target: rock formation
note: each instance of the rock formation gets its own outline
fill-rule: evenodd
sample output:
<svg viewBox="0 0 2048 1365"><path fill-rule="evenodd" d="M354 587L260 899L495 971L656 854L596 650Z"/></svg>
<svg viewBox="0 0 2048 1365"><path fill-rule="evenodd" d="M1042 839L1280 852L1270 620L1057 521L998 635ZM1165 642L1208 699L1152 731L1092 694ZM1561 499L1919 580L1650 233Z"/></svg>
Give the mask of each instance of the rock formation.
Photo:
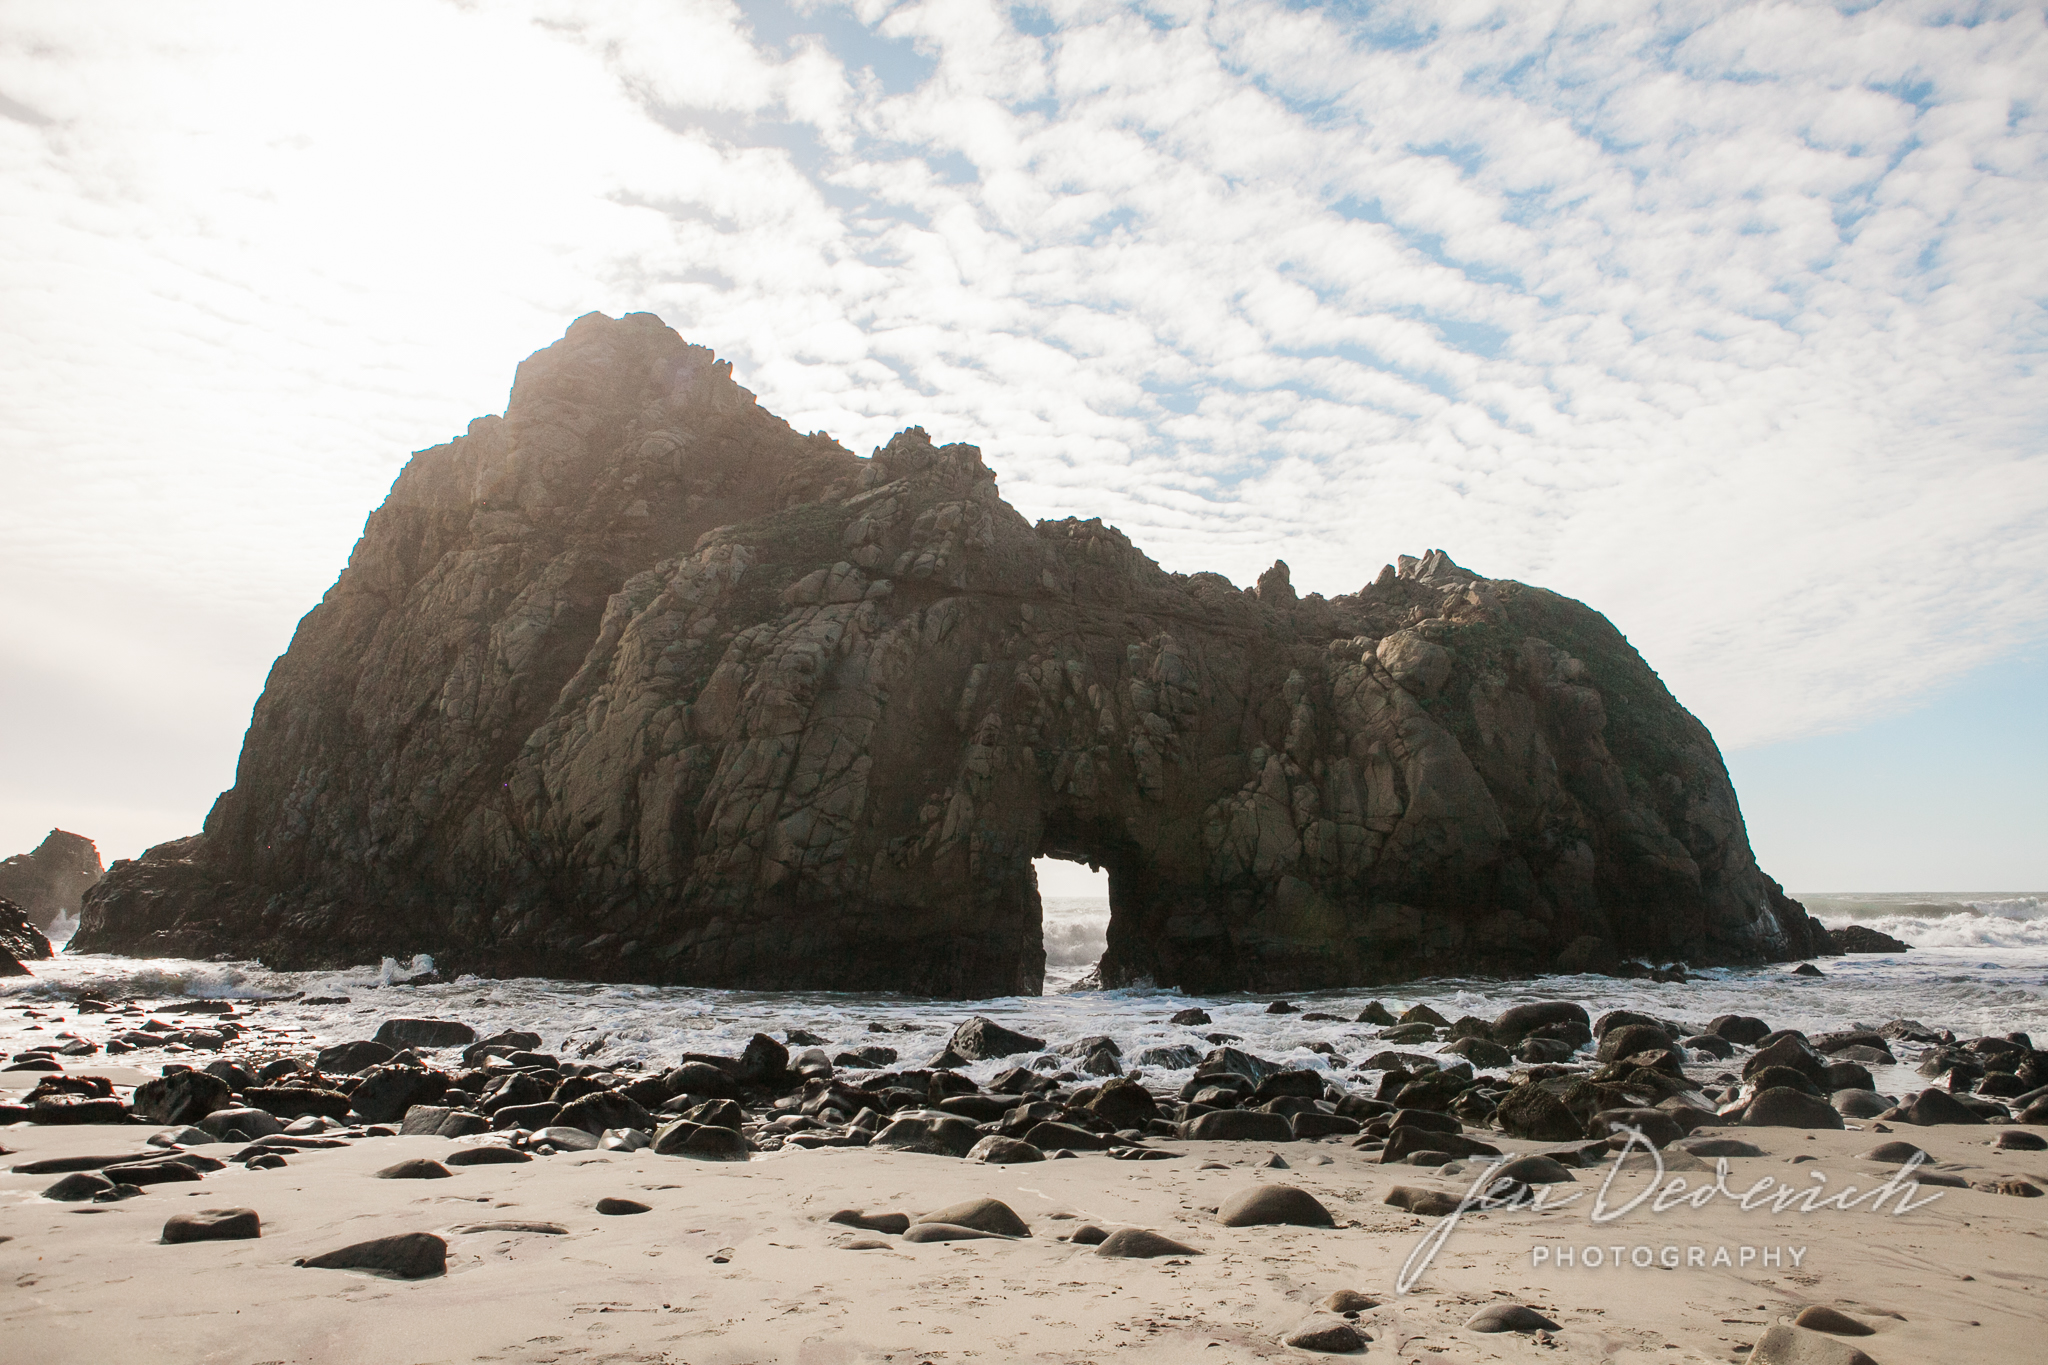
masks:
<svg viewBox="0 0 2048 1365"><path fill-rule="evenodd" d="M711 354L640 314L586 317L520 367L506 413L410 460L331 589L271 671L236 772L200 833L117 865L87 900L78 949L201 956L227 952L297 968L429 951L444 969L763 988L894 989L962 998L1039 990L1044 963L1033 857L1052 854L1108 868L1113 906L1101 979L1210 990L1315 988L1451 972L1585 970L1627 957L1709 963L1813 955L1821 930L1756 865L1715 744L1606 620L1575 600L1464 570L1440 552L1399 560L1354 595L1298 597L1281 563L1244 591L1215 573L1169 574L1099 519L1028 522L1004 502L978 450L905 430L867 460L768 415Z"/></svg>
<svg viewBox="0 0 2048 1365"><path fill-rule="evenodd" d="M8 899L0 898L0 976L29 975L25 962L49 959L53 956L52 946L47 938L22 907Z"/></svg>
<svg viewBox="0 0 2048 1365"><path fill-rule="evenodd" d="M95 843L88 838L54 828L32 853L11 856L0 862L0 897L15 902L45 932L60 915L78 915L83 894L99 881L105 872Z"/></svg>

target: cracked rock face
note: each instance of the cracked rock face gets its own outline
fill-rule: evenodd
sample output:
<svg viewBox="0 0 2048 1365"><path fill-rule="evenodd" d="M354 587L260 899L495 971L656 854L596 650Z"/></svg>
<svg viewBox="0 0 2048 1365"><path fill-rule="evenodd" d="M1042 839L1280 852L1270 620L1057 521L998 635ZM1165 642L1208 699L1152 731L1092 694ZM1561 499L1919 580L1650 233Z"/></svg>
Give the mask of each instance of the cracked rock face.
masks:
<svg viewBox="0 0 2048 1365"><path fill-rule="evenodd" d="M507 411L410 460L331 591L303 621L258 702L236 775L199 834L117 864L87 897L78 950L261 957L275 967L315 967L430 951L444 969L761 988L894 989L961 998L1039 990L1044 965L1033 857L1066 856L1108 867L1114 908L1101 980L1218 989L1299 990L1457 971L1581 970L1625 957L1705 963L1805 956L1827 949L1815 924L1757 868L1714 742L1601 615L1542 589L1479 577L1438 552L1390 566L1354 595L1298 597L1280 563L1243 591L1216 574L1169 574L1100 520L1029 523L1003 501L978 449L904 431L867 461L766 414L711 354L643 315L586 318L521 366Z"/></svg>

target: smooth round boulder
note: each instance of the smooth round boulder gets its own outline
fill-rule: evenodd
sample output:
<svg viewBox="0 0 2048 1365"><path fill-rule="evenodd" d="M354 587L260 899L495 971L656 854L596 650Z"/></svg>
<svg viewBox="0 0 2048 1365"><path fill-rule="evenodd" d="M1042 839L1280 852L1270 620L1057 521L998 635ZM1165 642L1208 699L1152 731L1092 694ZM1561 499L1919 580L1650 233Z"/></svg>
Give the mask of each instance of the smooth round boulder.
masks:
<svg viewBox="0 0 2048 1365"><path fill-rule="evenodd" d="M999 1200L984 1197L950 1205L918 1218L917 1224L945 1224L969 1228L996 1235L1011 1237L1030 1237L1030 1229L1008 1205Z"/></svg>
<svg viewBox="0 0 2048 1365"><path fill-rule="evenodd" d="M1098 1245L1105 1241L1109 1235L1104 1229L1092 1224L1083 1224L1075 1229L1067 1239L1072 1245Z"/></svg>
<svg viewBox="0 0 2048 1365"><path fill-rule="evenodd" d="M1771 1030L1766 1022L1756 1017L1730 1014L1716 1017L1709 1023L1707 1031L1738 1045L1753 1046L1770 1034Z"/></svg>
<svg viewBox="0 0 2048 1365"><path fill-rule="evenodd" d="M364 1241L295 1262L300 1267L357 1270L398 1279L421 1279L445 1274L447 1246L445 1239L429 1233L407 1233Z"/></svg>
<svg viewBox="0 0 2048 1365"><path fill-rule="evenodd" d="M597 1214L611 1216L626 1216L650 1212L652 1206L636 1200L617 1197L605 1197L599 1199L594 1206Z"/></svg>
<svg viewBox="0 0 2048 1365"><path fill-rule="evenodd" d="M967 1159L990 1164L1015 1164L1044 1161L1043 1150L1027 1142L992 1134L981 1139L967 1154Z"/></svg>
<svg viewBox="0 0 2048 1365"><path fill-rule="evenodd" d="M891 1235L902 1235L911 1224L907 1215L900 1213L869 1215L864 1210L842 1209L830 1215L827 1221L864 1230L882 1232Z"/></svg>
<svg viewBox="0 0 2048 1365"><path fill-rule="evenodd" d="M438 1179L451 1177L454 1173L439 1162L430 1159L414 1158L394 1163L375 1172L375 1179Z"/></svg>
<svg viewBox="0 0 2048 1365"><path fill-rule="evenodd" d="M530 1163L533 1159L531 1154L505 1146L492 1144L469 1147L452 1153L445 1158L445 1165L455 1167L483 1165Z"/></svg>
<svg viewBox="0 0 2048 1365"><path fill-rule="evenodd" d="M911 1226L903 1236L903 1241L911 1243L926 1243L997 1238L996 1234L952 1224L938 1223L919 1223Z"/></svg>
<svg viewBox="0 0 2048 1365"><path fill-rule="evenodd" d="M1929 1154L1913 1143L1901 1140L1896 1140L1883 1143L1861 1155L1862 1159L1883 1162L1889 1164L1902 1164L1917 1156L1924 1161L1930 1159Z"/></svg>
<svg viewBox="0 0 2048 1365"><path fill-rule="evenodd" d="M1460 1206L1460 1197L1441 1191L1429 1190L1418 1187L1396 1185L1389 1188L1383 1198L1383 1203L1399 1208L1420 1217L1441 1217L1454 1212Z"/></svg>
<svg viewBox="0 0 2048 1365"><path fill-rule="evenodd" d="M1747 1357L1749 1365L1877 1365L1870 1356L1847 1343L1826 1335L1790 1325L1780 1324L1769 1328L1758 1340Z"/></svg>
<svg viewBox="0 0 2048 1365"><path fill-rule="evenodd" d="M177 1244L202 1241L255 1239L261 1236L261 1219L255 1210L246 1208L200 1210L173 1215L163 1226L161 1239L164 1244Z"/></svg>
<svg viewBox="0 0 2048 1365"><path fill-rule="evenodd" d="M1922 1091L1910 1101L1896 1110L1896 1118L1918 1126L1953 1125L1982 1125L1986 1120L1948 1092L1933 1087Z"/></svg>
<svg viewBox="0 0 2048 1365"><path fill-rule="evenodd" d="M1218 1221L1225 1226L1238 1227L1268 1225L1285 1225L1311 1227L1335 1227L1335 1219L1314 1196L1297 1187L1281 1185L1258 1185L1241 1190L1225 1201L1219 1210Z"/></svg>
<svg viewBox="0 0 2048 1365"><path fill-rule="evenodd" d="M1576 1179L1571 1170L1553 1158L1537 1154L1530 1154L1508 1161L1495 1172L1494 1180L1508 1179L1527 1185L1565 1183L1575 1183Z"/></svg>
<svg viewBox="0 0 2048 1365"><path fill-rule="evenodd" d="M1795 1326L1839 1336L1866 1336L1874 1334L1874 1328L1830 1306L1816 1304L1803 1309L1794 1319Z"/></svg>
<svg viewBox="0 0 2048 1365"><path fill-rule="evenodd" d="M226 1134L237 1130L249 1139L256 1139L282 1132L284 1125L275 1116L263 1110L242 1106L216 1110L200 1120L197 1126L216 1139L224 1139Z"/></svg>
<svg viewBox="0 0 2048 1365"><path fill-rule="evenodd" d="M1149 1229L1123 1228L1109 1234L1097 1247L1095 1255L1112 1258L1149 1259L1171 1256L1200 1255L1200 1251Z"/></svg>
<svg viewBox="0 0 2048 1365"><path fill-rule="evenodd" d="M1596 1113L1588 1126L1588 1135L1594 1137L1623 1136L1631 1129L1651 1145L1661 1149L1684 1136L1686 1131L1672 1114L1658 1109L1637 1107L1609 1109Z"/></svg>
<svg viewBox="0 0 2048 1365"><path fill-rule="evenodd" d="M1515 1045L1536 1029L1551 1025L1576 1023L1590 1027L1589 1017L1582 1005L1565 1001L1545 1001L1511 1006L1493 1020L1491 1028L1494 1041L1509 1046Z"/></svg>
<svg viewBox="0 0 2048 1365"><path fill-rule="evenodd" d="M2038 1134L2017 1130L2007 1130L2000 1133L1993 1143L1994 1149L2014 1151L2040 1151L2048 1148L2048 1140Z"/></svg>
<svg viewBox="0 0 2048 1365"><path fill-rule="evenodd" d="M1349 1322L1340 1317L1319 1316L1309 1319L1283 1336L1282 1344L1301 1350L1330 1354L1349 1354L1363 1352L1366 1347L1365 1337Z"/></svg>
<svg viewBox="0 0 2048 1365"><path fill-rule="evenodd" d="M1872 1090L1862 1089L1840 1089L1831 1094L1830 1101L1836 1110L1847 1119L1871 1119L1885 1112L1892 1105L1886 1098Z"/></svg>
<svg viewBox="0 0 2048 1365"><path fill-rule="evenodd" d="M1201 1115L1192 1122L1184 1126L1183 1135L1190 1140L1276 1142L1294 1141L1293 1126L1287 1116L1242 1109L1224 1109Z"/></svg>
<svg viewBox="0 0 2048 1365"><path fill-rule="evenodd" d="M80 1202L90 1200L100 1195L110 1193L115 1189L115 1182L95 1173L82 1171L66 1175L50 1186L41 1191L40 1197L59 1202Z"/></svg>
<svg viewBox="0 0 2048 1365"><path fill-rule="evenodd" d="M1467 1330L1484 1333L1552 1331L1560 1330L1558 1324L1526 1305L1508 1303L1490 1305L1481 1309L1468 1319L1464 1325Z"/></svg>
<svg viewBox="0 0 2048 1365"><path fill-rule="evenodd" d="M1379 1301L1356 1290L1341 1289L1333 1292L1320 1301L1319 1307L1327 1311L1342 1314L1368 1311L1379 1306Z"/></svg>
<svg viewBox="0 0 2048 1365"><path fill-rule="evenodd" d="M1741 1122L1745 1127L1787 1127L1807 1129L1841 1129L1845 1127L1842 1115L1826 1101L1800 1090L1789 1087L1773 1087L1761 1091L1753 1098L1744 1113Z"/></svg>

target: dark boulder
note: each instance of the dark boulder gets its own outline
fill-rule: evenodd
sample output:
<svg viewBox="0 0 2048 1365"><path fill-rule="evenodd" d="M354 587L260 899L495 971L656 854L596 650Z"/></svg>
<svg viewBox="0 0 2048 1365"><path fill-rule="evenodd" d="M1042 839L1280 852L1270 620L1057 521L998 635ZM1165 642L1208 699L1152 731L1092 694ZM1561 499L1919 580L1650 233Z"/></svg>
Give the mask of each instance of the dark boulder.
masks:
<svg viewBox="0 0 2048 1365"><path fill-rule="evenodd" d="M371 1123L386 1123L403 1119L410 1108L420 1105L433 1105L450 1087L450 1078L444 1073L417 1067L384 1065L371 1068L349 1096L353 1110Z"/></svg>
<svg viewBox="0 0 2048 1365"><path fill-rule="evenodd" d="M136 1087L130 1104L137 1116L152 1122L179 1125L196 1124L214 1111L228 1107L231 1091L226 1081L204 1072L187 1070L173 1073L144 1083Z"/></svg>
<svg viewBox="0 0 2048 1365"><path fill-rule="evenodd" d="M296 1261L302 1267L356 1270L397 1279L421 1279L445 1274L447 1243L441 1236L425 1233L408 1233L352 1244L330 1252Z"/></svg>
<svg viewBox="0 0 2048 1365"><path fill-rule="evenodd" d="M1920 1092L1909 1101L1890 1113L1900 1121L1921 1126L1950 1125L1982 1125L1985 1119L1957 1098L1942 1090L1931 1088Z"/></svg>
<svg viewBox="0 0 2048 1365"><path fill-rule="evenodd" d="M1269 1225L1283 1225L1332 1228L1336 1221L1326 1207L1310 1193L1297 1187L1282 1185L1256 1185L1237 1192L1225 1200L1219 1209L1217 1220L1225 1226L1238 1227Z"/></svg>
<svg viewBox="0 0 2048 1365"><path fill-rule="evenodd" d="M471 1026L456 1021L433 1019L395 1018L384 1021L373 1038L375 1042L394 1048L415 1047L440 1048L466 1046L476 1041L476 1034Z"/></svg>
<svg viewBox="0 0 2048 1365"><path fill-rule="evenodd" d="M1910 951L1910 945L1899 939L1864 925L1852 924L1839 929L1828 930L1827 937L1835 951L1842 954L1895 953Z"/></svg>
<svg viewBox="0 0 2048 1365"><path fill-rule="evenodd" d="M1715 1017L1709 1024L1708 1031L1738 1045L1753 1046L1770 1034L1771 1030L1763 1020L1755 1017L1729 1014Z"/></svg>
<svg viewBox="0 0 2048 1365"><path fill-rule="evenodd" d="M958 1026L949 1040L951 1050L969 1061L992 1060L1028 1052L1035 1053L1044 1050L1046 1041L1005 1028L982 1016L977 1016Z"/></svg>
<svg viewBox="0 0 2048 1365"><path fill-rule="evenodd" d="M1536 1141L1567 1141L1584 1136L1584 1121L1572 1111L1556 1093L1540 1084L1527 1083L1517 1087L1501 1100L1494 1112L1494 1122L1509 1136Z"/></svg>
<svg viewBox="0 0 2048 1365"><path fill-rule="evenodd" d="M1244 1109L1230 1109L1203 1114L1183 1126L1183 1136L1189 1140L1278 1142L1293 1141L1294 1131L1288 1117Z"/></svg>
<svg viewBox="0 0 2048 1365"><path fill-rule="evenodd" d="M581 1097L563 1106L553 1121L555 1125L573 1127L597 1135L611 1129L627 1128L651 1132L657 1126L654 1117L642 1106L618 1090L600 1090Z"/></svg>
<svg viewBox="0 0 2048 1365"><path fill-rule="evenodd" d="M332 1075L359 1074L374 1066L389 1062L396 1054L397 1050L380 1042L358 1040L333 1045L322 1049L316 1054L315 1067L318 1071Z"/></svg>
<svg viewBox="0 0 2048 1365"><path fill-rule="evenodd" d="M1786 1127L1810 1129L1841 1129L1845 1127L1843 1117L1827 1101L1797 1089L1779 1087L1761 1090L1749 1103L1741 1119L1742 1127Z"/></svg>

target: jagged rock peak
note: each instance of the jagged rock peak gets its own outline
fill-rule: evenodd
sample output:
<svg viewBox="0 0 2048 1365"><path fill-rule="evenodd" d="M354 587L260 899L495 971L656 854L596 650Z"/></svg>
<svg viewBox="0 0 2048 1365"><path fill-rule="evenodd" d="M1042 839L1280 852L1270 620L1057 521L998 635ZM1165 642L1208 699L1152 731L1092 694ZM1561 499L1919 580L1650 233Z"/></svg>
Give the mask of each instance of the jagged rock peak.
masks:
<svg viewBox="0 0 2048 1365"><path fill-rule="evenodd" d="M16 903L22 913L41 931L48 931L60 916L77 916L84 893L101 880L104 870L95 842L87 837L53 828L32 852L11 856L0 862L0 897Z"/></svg>
<svg viewBox="0 0 2048 1365"><path fill-rule="evenodd" d="M1317 988L1455 971L1579 970L1625 956L1704 963L1813 953L1814 923L1757 869L1714 743L1602 616L1541 589L1473 574L1436 549L1349 595L1299 597L1279 562L1247 593L1217 573L1170 574L1099 518L1028 522L1005 502L979 450L908 427L863 461L823 434L800 435L760 408L717 359L647 315L588 316L521 366L506 412L409 461L334 587L304 620L256 706L235 779L197 835L118 864L87 898L79 949L202 955L228 950L289 968L431 951L446 968L764 988L893 989L962 997L1038 990L1044 965L1033 857L1065 856L1108 868L1114 909L1100 979L1212 990Z"/></svg>

